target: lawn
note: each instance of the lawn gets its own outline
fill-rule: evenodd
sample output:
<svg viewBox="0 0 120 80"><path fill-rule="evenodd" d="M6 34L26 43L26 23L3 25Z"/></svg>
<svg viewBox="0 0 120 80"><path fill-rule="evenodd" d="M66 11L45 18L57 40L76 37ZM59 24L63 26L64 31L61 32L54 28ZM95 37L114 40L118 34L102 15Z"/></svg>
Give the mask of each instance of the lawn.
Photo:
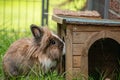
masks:
<svg viewBox="0 0 120 80"><path fill-rule="evenodd" d="M30 28L28 27L32 24L42 25L41 24L41 6L42 0L0 0L0 32L0 80L3 80L4 76L2 69L2 59L6 51L10 45L11 44L16 40L22 38L26 37L30 37L31 35ZM49 11L48 16L49 14L49 23L48 25L51 30L55 32L57 32L56 29L56 23L53 21L51 19L53 8L59 7L60 8L65 9L76 10L82 8L84 3L85 3L85 0L76 0L60 7L57 5L64 2L66 0L58 0L60 1L54 0L50 0ZM64 80L64 79L63 75L59 75L59 77L56 71L55 72L49 73L46 75L39 74L39 76L27 76L26 78L22 77L19 78L19 80L51 80ZM78 4L82 6L78 6L77 2L78 3L80 3ZM13 78L12 80L14 80Z"/></svg>

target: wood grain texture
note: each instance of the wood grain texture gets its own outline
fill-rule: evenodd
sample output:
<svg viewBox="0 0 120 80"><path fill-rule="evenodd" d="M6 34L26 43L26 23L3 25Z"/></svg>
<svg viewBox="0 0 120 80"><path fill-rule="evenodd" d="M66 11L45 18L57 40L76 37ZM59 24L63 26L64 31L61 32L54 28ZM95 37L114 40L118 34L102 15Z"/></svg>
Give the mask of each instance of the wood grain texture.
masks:
<svg viewBox="0 0 120 80"><path fill-rule="evenodd" d="M72 80L72 76L71 78L72 72L72 26L71 25L67 25L67 30L66 34L67 32L66 39L66 46L67 44L66 49L66 73L67 71L66 78L68 80Z"/></svg>
<svg viewBox="0 0 120 80"><path fill-rule="evenodd" d="M73 56L73 60L72 58L73 62L73 68L80 68L81 64L81 56Z"/></svg>
<svg viewBox="0 0 120 80"><path fill-rule="evenodd" d="M84 49L84 44L72 44L73 48L73 56L76 55L80 56L81 54L82 56L83 47Z"/></svg>

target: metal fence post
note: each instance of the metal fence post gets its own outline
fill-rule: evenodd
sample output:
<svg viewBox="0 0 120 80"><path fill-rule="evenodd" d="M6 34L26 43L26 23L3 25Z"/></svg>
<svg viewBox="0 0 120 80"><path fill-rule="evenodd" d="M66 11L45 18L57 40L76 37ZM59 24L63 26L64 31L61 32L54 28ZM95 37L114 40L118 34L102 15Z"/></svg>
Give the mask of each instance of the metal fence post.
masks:
<svg viewBox="0 0 120 80"><path fill-rule="evenodd" d="M47 25L48 25L48 12L49 4L49 0L42 0L42 17L41 22L42 20L41 24L42 26Z"/></svg>
<svg viewBox="0 0 120 80"><path fill-rule="evenodd" d="M110 0L87 0L87 9L90 10L95 10L99 12L101 14L102 18L108 18L109 6L109 4Z"/></svg>
<svg viewBox="0 0 120 80"><path fill-rule="evenodd" d="M109 3L110 1L109 0L105 0L105 4L104 13L104 18L107 19L108 18L109 8Z"/></svg>

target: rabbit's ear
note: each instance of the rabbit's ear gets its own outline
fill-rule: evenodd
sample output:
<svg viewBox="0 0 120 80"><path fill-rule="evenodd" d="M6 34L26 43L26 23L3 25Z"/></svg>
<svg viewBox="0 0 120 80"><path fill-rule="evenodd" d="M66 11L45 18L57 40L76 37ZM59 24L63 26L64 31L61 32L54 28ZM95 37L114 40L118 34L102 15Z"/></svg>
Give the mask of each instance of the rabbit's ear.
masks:
<svg viewBox="0 0 120 80"><path fill-rule="evenodd" d="M41 40L42 37L44 32L42 28L41 28L36 25L33 24L29 27L31 27L31 31L33 35L36 40Z"/></svg>

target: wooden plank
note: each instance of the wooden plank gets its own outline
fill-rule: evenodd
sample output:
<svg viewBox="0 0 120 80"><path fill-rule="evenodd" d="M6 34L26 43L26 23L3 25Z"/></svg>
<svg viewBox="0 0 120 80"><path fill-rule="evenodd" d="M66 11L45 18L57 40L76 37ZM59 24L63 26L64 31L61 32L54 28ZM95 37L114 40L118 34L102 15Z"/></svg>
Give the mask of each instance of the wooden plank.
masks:
<svg viewBox="0 0 120 80"><path fill-rule="evenodd" d="M85 75L87 78L88 76L88 56L81 56L81 68L80 66L81 70L81 73Z"/></svg>
<svg viewBox="0 0 120 80"><path fill-rule="evenodd" d="M65 43L66 44L66 29L65 28L66 26L63 24L61 25L61 38ZM65 55L64 56L62 56L62 69L61 69L61 73L64 73L65 72L65 68L66 66L65 66L65 62L66 62ZM66 46L66 45L65 45ZM66 54L66 53L65 54Z"/></svg>
<svg viewBox="0 0 120 80"><path fill-rule="evenodd" d="M84 31L89 32L98 32L103 30L116 31L120 31L120 26L116 27L118 26L114 27L113 25L113 27L107 26L99 26L85 25L72 25L74 26L73 29L74 32L78 32L81 31L82 33L82 31L86 32Z"/></svg>
<svg viewBox="0 0 120 80"><path fill-rule="evenodd" d="M61 36L61 24L57 23L57 34L60 38Z"/></svg>
<svg viewBox="0 0 120 80"><path fill-rule="evenodd" d="M120 36L119 38L120 34L120 31L106 31L106 37L110 38L114 40L116 40L120 45Z"/></svg>
<svg viewBox="0 0 120 80"><path fill-rule="evenodd" d="M62 16L64 17L60 16L54 15L53 14L52 19L58 23L63 24L65 23L70 24L77 24L82 25L80 24L89 25L93 25L100 26L98 25L107 26L120 26L120 21L119 20L115 20L103 19L96 19L84 18L80 18L68 17Z"/></svg>
<svg viewBox="0 0 120 80"><path fill-rule="evenodd" d="M65 19L62 18L56 15L52 15L52 19L58 23L63 24L65 20Z"/></svg>
<svg viewBox="0 0 120 80"><path fill-rule="evenodd" d="M80 68L81 64L81 56L73 56L73 68Z"/></svg>
<svg viewBox="0 0 120 80"><path fill-rule="evenodd" d="M68 25L67 24L67 29L66 34L67 32L66 37L66 72L67 72L66 76L66 80L72 80L72 76L71 78L72 72L72 26Z"/></svg>
<svg viewBox="0 0 120 80"><path fill-rule="evenodd" d="M59 74L61 74L65 72L65 56L62 56L62 58L59 64L58 65L57 70ZM57 33L59 37L63 40L65 37L65 33L63 31L63 26L62 28L63 24L61 24L57 23Z"/></svg>
<svg viewBox="0 0 120 80"><path fill-rule="evenodd" d="M73 32L73 43L77 43L84 44L89 37L90 36L96 32Z"/></svg>
<svg viewBox="0 0 120 80"><path fill-rule="evenodd" d="M73 55L82 55L82 51L83 51L84 44L73 44Z"/></svg>
<svg viewBox="0 0 120 80"><path fill-rule="evenodd" d="M61 39L61 24L57 23L57 34ZM60 62L57 66L57 72L60 73L61 73L62 64L62 60L60 60Z"/></svg>
<svg viewBox="0 0 120 80"><path fill-rule="evenodd" d="M63 16L65 17L59 17L64 19L62 20L65 20L65 23L72 24L77 24L82 25L80 24L87 25L93 25L100 26L98 25L107 26L120 26L120 21L119 20L115 20L103 19L97 19L83 18L78 18L68 17L70 18Z"/></svg>
<svg viewBox="0 0 120 80"><path fill-rule="evenodd" d="M66 10L58 9L54 9L53 12L54 14L62 17L71 17L76 18L80 17L81 19L81 17L90 18L101 18L100 14L96 11L80 11Z"/></svg>

